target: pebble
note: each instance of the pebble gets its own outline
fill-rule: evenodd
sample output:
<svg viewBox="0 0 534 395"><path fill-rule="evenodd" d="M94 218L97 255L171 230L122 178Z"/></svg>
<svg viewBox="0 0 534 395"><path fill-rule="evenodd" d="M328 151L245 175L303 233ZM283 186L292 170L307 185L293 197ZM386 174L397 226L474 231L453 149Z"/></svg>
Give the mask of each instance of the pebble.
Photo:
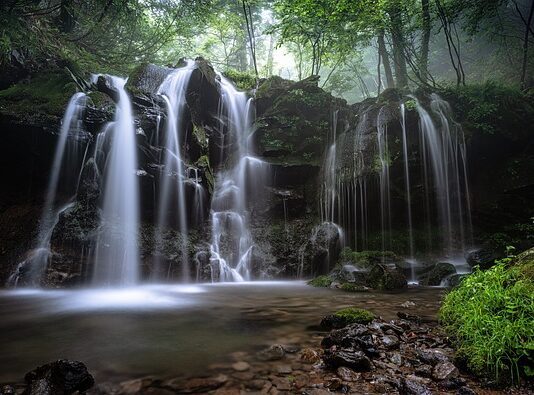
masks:
<svg viewBox="0 0 534 395"><path fill-rule="evenodd" d="M243 372L249 370L250 368L250 364L246 362L242 361L241 361L233 364L232 363L232 368L237 371L239 372Z"/></svg>

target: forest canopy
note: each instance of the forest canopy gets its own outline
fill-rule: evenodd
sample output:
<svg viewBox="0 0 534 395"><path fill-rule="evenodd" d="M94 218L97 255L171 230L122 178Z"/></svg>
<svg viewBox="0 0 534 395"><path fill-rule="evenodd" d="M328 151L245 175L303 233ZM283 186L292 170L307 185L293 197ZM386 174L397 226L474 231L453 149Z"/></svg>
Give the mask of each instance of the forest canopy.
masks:
<svg viewBox="0 0 534 395"><path fill-rule="evenodd" d="M126 73L141 62L176 65L180 58L201 56L208 59L219 69L230 74L244 73L259 79L274 75L296 80L319 74L321 86L336 95L355 101L378 93L387 88L434 87L491 81L527 90L532 84L534 29L532 25L534 2L527 0L343 0L337 1L311 0L8 0L1 3L0 62L4 68L19 61L41 64L43 59L68 64L88 70Z"/></svg>

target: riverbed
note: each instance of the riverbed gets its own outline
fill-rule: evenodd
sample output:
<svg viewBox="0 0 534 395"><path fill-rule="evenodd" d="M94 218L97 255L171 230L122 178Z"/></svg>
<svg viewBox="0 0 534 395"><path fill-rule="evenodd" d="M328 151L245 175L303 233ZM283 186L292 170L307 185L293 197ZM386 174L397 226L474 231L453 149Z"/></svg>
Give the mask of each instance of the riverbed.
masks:
<svg viewBox="0 0 534 395"><path fill-rule="evenodd" d="M363 293L349 293L338 290L314 288L301 281L263 282L179 285L161 284L118 289L54 290L25 289L0 291L0 383L20 382L25 373L37 366L60 358L78 360L85 363L97 382L108 381L118 382L148 375L161 377L192 376L205 374L218 364L231 362L236 353L252 353L273 344L294 344L300 346L317 342L324 333L318 328L321 317L347 306L363 307L386 319L394 319L398 311L406 311L407 300L410 313L431 319L435 318L444 290L439 288L411 288L400 293L367 292Z"/></svg>

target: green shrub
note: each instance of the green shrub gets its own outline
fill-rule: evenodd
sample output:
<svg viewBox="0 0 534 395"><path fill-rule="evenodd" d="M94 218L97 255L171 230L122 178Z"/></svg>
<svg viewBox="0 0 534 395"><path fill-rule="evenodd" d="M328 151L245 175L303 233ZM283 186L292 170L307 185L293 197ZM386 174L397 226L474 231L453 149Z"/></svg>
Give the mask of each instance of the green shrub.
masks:
<svg viewBox="0 0 534 395"><path fill-rule="evenodd" d="M366 324L370 322L375 318L374 314L364 309L359 308L355 307L350 307L338 311L334 313L334 316L343 320L346 325L351 324L357 323L362 324Z"/></svg>
<svg viewBox="0 0 534 395"><path fill-rule="evenodd" d="M323 275L315 278L309 281L308 280L308 285L310 285L316 287L330 287L331 284L333 280L328 276L327 275Z"/></svg>
<svg viewBox="0 0 534 395"><path fill-rule="evenodd" d="M440 319L447 333L452 336L458 349L458 356L466 362L468 367L475 373L482 376L493 376L499 381L515 381L521 376L529 376L533 373L534 361L534 282L528 274L534 263L533 259L526 259L527 263L514 260L510 263L507 258L485 272L477 268L474 273L464 279L458 287L450 292L446 297L440 311ZM529 255L534 259L534 254Z"/></svg>

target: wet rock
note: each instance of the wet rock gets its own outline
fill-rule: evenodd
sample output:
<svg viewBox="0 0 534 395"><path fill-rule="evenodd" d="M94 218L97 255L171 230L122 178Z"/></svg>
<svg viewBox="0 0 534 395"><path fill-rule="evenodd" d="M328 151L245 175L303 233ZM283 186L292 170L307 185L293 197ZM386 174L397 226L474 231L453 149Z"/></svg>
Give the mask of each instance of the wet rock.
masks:
<svg viewBox="0 0 534 395"><path fill-rule="evenodd" d="M398 366L401 366L403 361L402 357L400 353L397 352L390 355L389 360L394 364Z"/></svg>
<svg viewBox="0 0 534 395"><path fill-rule="evenodd" d="M290 374L292 371L292 369L290 365L278 365L277 367L276 365L275 371L280 374Z"/></svg>
<svg viewBox="0 0 534 395"><path fill-rule="evenodd" d="M467 386L462 386L464 387L460 387L457 392L457 395L476 395L477 393L469 387Z"/></svg>
<svg viewBox="0 0 534 395"><path fill-rule="evenodd" d="M415 374L419 376L426 377L431 377L432 375L432 370L433 372L432 366L427 364L422 364L424 365L421 365L415 369Z"/></svg>
<svg viewBox="0 0 534 395"><path fill-rule="evenodd" d="M176 379L170 380L162 384L162 388L177 392L178 393L198 393L210 391L218 389L228 381L228 376L221 374L215 377L198 378L182 379Z"/></svg>
<svg viewBox="0 0 534 395"><path fill-rule="evenodd" d="M348 348L356 346L359 347L359 344L364 343L364 347L369 348L374 347L372 340L370 344L365 341L371 338L363 336L371 334L370 329L366 325L360 324L353 324L341 329L331 331L329 335L322 339L321 345L325 348L329 348L334 345Z"/></svg>
<svg viewBox="0 0 534 395"><path fill-rule="evenodd" d="M423 349L417 351L417 358L426 363L431 365L435 365L441 363L448 362L449 359L445 353L443 349Z"/></svg>
<svg viewBox="0 0 534 395"><path fill-rule="evenodd" d="M501 251L499 251L492 246L488 246L475 251L469 253L466 258L467 262L471 267L478 266L483 270L488 269L494 265L495 260L500 259L504 257L504 253Z"/></svg>
<svg viewBox="0 0 534 395"><path fill-rule="evenodd" d="M240 372L246 371L250 369L250 365L246 362L240 361L242 362L237 362L233 364L232 363L232 368L237 371Z"/></svg>
<svg viewBox="0 0 534 395"><path fill-rule="evenodd" d="M360 372L365 371L370 371L372 368L371 360L361 351L352 349L344 349L338 350L334 349L330 349L325 352L323 359L326 365L332 368L336 369L339 367L344 366Z"/></svg>
<svg viewBox="0 0 534 395"><path fill-rule="evenodd" d="M403 378L401 381L401 385L399 391L401 395L432 395L432 392L423 384L411 379Z"/></svg>
<svg viewBox="0 0 534 395"><path fill-rule="evenodd" d="M459 377L451 377L453 378L448 378L440 382L439 383L439 387L443 389L450 390L459 389L457 388L463 387L466 383L466 382L463 378Z"/></svg>
<svg viewBox="0 0 534 395"><path fill-rule="evenodd" d="M122 382L120 384L120 390L121 394L136 394L140 392L148 387L154 383L153 379L149 377L145 378L138 379Z"/></svg>
<svg viewBox="0 0 534 395"><path fill-rule="evenodd" d="M285 353L283 346L276 344L277 345L273 345L266 349L261 351L256 354L258 359L264 361L273 361L282 359L284 357Z"/></svg>
<svg viewBox="0 0 534 395"><path fill-rule="evenodd" d="M11 395L16 393L15 387L14 387L10 385L4 385L3 387L2 385L1 391L0 393L3 395Z"/></svg>
<svg viewBox="0 0 534 395"><path fill-rule="evenodd" d="M287 391L291 390L291 383L288 378L274 377L271 381L274 386L275 386L277 390L283 391Z"/></svg>
<svg viewBox="0 0 534 395"><path fill-rule="evenodd" d="M384 347L389 350L398 348L400 346L400 342L399 340L396 336L386 335L381 338L381 342Z"/></svg>
<svg viewBox="0 0 534 395"><path fill-rule="evenodd" d="M432 377L436 380L441 380L450 379L458 375L458 369L452 363L447 361L448 362L439 362L434 368L432 373Z"/></svg>
<svg viewBox="0 0 534 395"><path fill-rule="evenodd" d="M94 385L94 379L82 362L66 360L57 360L57 361L41 366L29 372L25 375L25 379L27 386L24 393L28 395L40 395L71 394L77 391L82 392L86 391Z"/></svg>
<svg viewBox="0 0 534 395"><path fill-rule="evenodd" d="M319 353L314 350L310 348L306 348L301 351L300 355L300 359L305 362L308 363L315 363L319 361L320 359Z"/></svg>
<svg viewBox="0 0 534 395"><path fill-rule="evenodd" d="M424 286L439 286L446 277L456 274L456 270L455 266L449 263L444 262L440 262L435 264L433 268L420 277L420 284Z"/></svg>
<svg viewBox="0 0 534 395"><path fill-rule="evenodd" d="M320 325L322 328L329 329L338 329L342 328L347 325L345 319L334 314L331 314L326 316L322 318Z"/></svg>
<svg viewBox="0 0 534 395"><path fill-rule="evenodd" d="M336 371L336 373L342 380L350 382L355 382L360 380L361 378L361 373L354 372L354 371L346 367L339 367Z"/></svg>

